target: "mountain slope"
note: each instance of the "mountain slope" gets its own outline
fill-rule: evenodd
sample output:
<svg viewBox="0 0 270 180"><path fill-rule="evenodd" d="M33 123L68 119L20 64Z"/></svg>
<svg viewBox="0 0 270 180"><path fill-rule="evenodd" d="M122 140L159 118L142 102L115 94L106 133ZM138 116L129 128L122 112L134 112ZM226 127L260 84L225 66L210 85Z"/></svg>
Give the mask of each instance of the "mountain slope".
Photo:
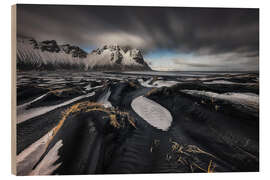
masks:
<svg viewBox="0 0 270 180"><path fill-rule="evenodd" d="M64 69L77 70L82 70L86 71L97 70L127 71L134 70L151 70L151 69L144 60L140 50L136 49L127 49L123 50L120 46L116 45L104 46L93 51L89 54L80 48L69 44L60 45L59 46L55 40L49 40L38 42L34 39L18 38L17 43L17 68L20 70L60 70Z"/></svg>

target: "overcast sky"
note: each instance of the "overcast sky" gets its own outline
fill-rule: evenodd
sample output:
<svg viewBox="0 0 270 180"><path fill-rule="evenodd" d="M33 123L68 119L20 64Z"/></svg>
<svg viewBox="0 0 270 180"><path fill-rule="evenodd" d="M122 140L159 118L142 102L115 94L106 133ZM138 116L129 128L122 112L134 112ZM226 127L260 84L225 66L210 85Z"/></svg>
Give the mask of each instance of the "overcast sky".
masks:
<svg viewBox="0 0 270 180"><path fill-rule="evenodd" d="M259 71L259 9L253 9L205 8L182 8L134 7L90 6L70 6L36 5L17 5L17 11L18 35L36 38L38 40L46 40L53 39L60 43L70 43L79 46L88 51L106 44L116 44L138 48L143 50L145 60L149 63L152 68L158 70L175 70L213 71L217 70L224 71L230 70Z"/></svg>

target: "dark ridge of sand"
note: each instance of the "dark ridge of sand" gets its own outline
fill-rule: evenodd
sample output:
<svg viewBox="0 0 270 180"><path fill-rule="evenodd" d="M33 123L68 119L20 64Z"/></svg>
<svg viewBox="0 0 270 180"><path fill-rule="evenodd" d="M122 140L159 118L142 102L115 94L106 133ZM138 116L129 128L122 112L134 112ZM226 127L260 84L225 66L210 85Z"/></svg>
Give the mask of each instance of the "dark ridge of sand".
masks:
<svg viewBox="0 0 270 180"><path fill-rule="evenodd" d="M248 111L245 116L243 113L236 112L231 106L225 107L220 104L221 108L227 108L223 111L216 111L213 107L209 107L210 103L202 104L198 101L198 103L194 103L194 99L186 97L176 91L176 92L169 95L163 96L159 93L155 96L155 94L149 97L164 106L172 113L174 119L173 124L178 124L185 133L188 136L194 140L202 147L206 149L211 153L215 155L224 162L229 163L232 168L231 171L258 171L259 166L258 162L259 158L259 119L255 117L249 117L250 115ZM225 111L231 113L222 113ZM246 143L249 138L248 144Z"/></svg>
<svg viewBox="0 0 270 180"><path fill-rule="evenodd" d="M72 105L77 103L78 102L74 102L70 104L56 109L40 116L35 117L31 119L25 121L21 123L17 124L17 154L18 154L24 149L33 143L40 138L54 127L58 123L62 116L62 112L68 108L66 107L72 106ZM95 96L90 97L79 100L82 101L86 101L84 100L92 101L96 101L98 97L102 92L102 91L98 90L100 91L95 91ZM45 107L47 102L43 102Z"/></svg>
<svg viewBox="0 0 270 180"><path fill-rule="evenodd" d="M36 98L48 92L48 90L34 86L29 86L23 85L25 86L21 86L17 87L17 106L23 104L32 100L35 98Z"/></svg>

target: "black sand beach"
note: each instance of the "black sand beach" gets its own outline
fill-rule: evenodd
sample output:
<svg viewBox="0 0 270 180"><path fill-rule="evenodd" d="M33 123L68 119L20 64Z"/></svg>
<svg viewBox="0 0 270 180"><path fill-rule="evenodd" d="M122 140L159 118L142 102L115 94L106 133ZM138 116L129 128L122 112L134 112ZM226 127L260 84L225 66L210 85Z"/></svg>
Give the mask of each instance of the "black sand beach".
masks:
<svg viewBox="0 0 270 180"><path fill-rule="evenodd" d="M17 72L17 116L20 121L17 124L17 161L18 175L39 174L110 174L133 173L224 172L254 172L259 171L259 78L258 73L238 72L239 73L189 72L160 73L156 72L141 74L137 72L123 73L103 72L47 72ZM173 118L170 122L168 117ZM45 155L50 154L50 158Z"/></svg>

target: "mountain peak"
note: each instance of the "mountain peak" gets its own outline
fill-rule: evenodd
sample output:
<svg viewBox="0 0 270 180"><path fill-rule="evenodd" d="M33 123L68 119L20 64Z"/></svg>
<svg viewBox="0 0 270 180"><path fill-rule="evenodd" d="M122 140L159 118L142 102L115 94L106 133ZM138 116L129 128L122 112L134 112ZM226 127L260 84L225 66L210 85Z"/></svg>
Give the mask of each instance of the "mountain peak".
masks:
<svg viewBox="0 0 270 180"><path fill-rule="evenodd" d="M43 52L45 51L55 53L63 52L67 54L71 54L72 56L73 57L86 58L87 54L87 52L86 52L82 49L80 47L68 44L59 45L55 40L46 40L39 42L33 38L30 38L29 41L31 45L32 45L34 49L39 49Z"/></svg>
<svg viewBox="0 0 270 180"><path fill-rule="evenodd" d="M110 57L109 59L117 64L132 64L136 63L142 65L147 65L143 58L143 56L141 52L141 50L134 48L136 49L133 49L129 47L125 47L123 48L116 44L112 45L105 45L92 51L91 54L94 55L98 55L105 56L109 53Z"/></svg>
<svg viewBox="0 0 270 180"><path fill-rule="evenodd" d="M138 49L133 49L129 47L121 47L117 44L109 45L105 45L101 47L94 50L89 54L77 46L66 44L59 45L55 40L48 40L39 42L34 39L22 40L18 40L17 45L17 49L18 65L20 69L29 68L45 70L49 68L74 69L78 68L85 70L98 70L102 71L107 70L111 70L115 71L119 70L124 71L151 70L151 69L144 60L141 51Z"/></svg>

